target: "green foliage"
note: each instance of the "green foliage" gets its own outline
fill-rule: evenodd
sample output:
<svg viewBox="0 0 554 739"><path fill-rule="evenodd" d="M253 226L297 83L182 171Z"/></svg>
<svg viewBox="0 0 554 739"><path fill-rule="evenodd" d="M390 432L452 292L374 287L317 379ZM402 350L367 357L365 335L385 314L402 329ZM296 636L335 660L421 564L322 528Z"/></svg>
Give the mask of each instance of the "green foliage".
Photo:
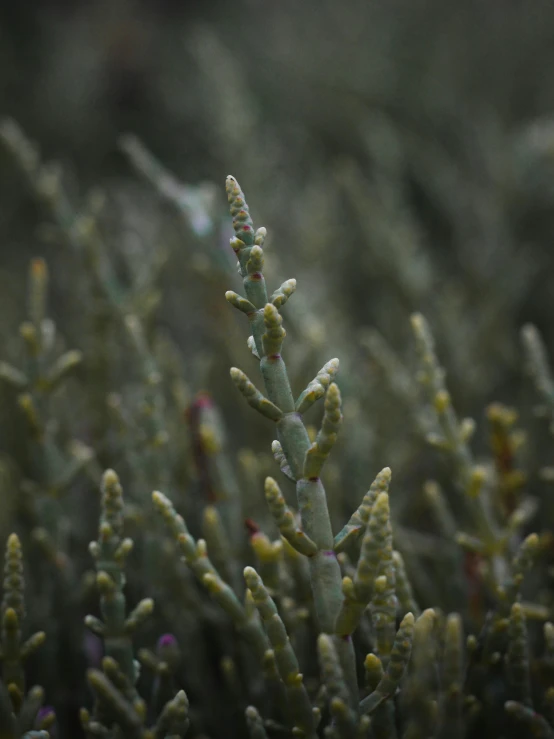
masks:
<svg viewBox="0 0 554 739"><path fill-rule="evenodd" d="M480 443L476 422L458 416L430 325L420 313L412 316L415 362L403 361L376 332L360 334L374 367L384 370L388 393L350 342L356 336L339 298L304 295L292 278L270 292L265 279L283 266L264 228L256 228L238 181L227 177L226 189L235 234L231 239L244 295L228 289L224 296L249 328L246 342L222 300L232 277L213 242L226 219L215 214L207 227L195 189L178 183L134 138L123 138L124 151L164 199L176 205L186 225L188 253L152 245L144 270L131 254L120 264L99 193L78 198L12 122L5 122L0 132L56 230L57 245L74 271L67 300L76 313L75 350L67 350L47 311L48 274L44 260L33 260L29 274L28 315L20 330L23 346L8 342L0 369L5 404L22 417L17 442L6 446L6 464L15 472L2 481L15 487L5 561L1 640L0 724L6 736L67 736L80 730L90 739L226 736L393 739L486 737L553 736L554 670L551 509L538 481L552 473L522 469L522 436L516 411L497 403L486 408L488 443ZM176 265L182 265L184 310L177 323L201 315L195 331L209 327L213 356L204 360L197 340L182 346L161 329L161 319ZM368 404L378 391L392 409L397 403L413 437L390 438L391 468L379 465L377 437L388 419L368 413ZM548 354L536 329L527 326L522 333L531 376L550 422L551 381ZM324 343L334 346L333 320L340 324L346 370L319 355ZM223 413L207 392L221 363L234 366L221 394ZM277 437L272 441L233 395L233 384ZM441 485L411 462L419 454L435 466ZM234 365L248 362L259 367L260 387ZM192 253L205 246L203 268L195 269ZM404 287L420 297L406 270ZM396 270L405 270L404 252L397 252ZM408 440L418 453L404 454Z"/></svg>

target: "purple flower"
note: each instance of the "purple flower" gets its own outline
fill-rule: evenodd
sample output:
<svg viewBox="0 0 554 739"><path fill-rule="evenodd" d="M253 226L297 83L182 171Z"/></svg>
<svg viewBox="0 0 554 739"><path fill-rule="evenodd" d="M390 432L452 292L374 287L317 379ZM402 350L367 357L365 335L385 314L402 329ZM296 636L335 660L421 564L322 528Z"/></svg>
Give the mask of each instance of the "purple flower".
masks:
<svg viewBox="0 0 554 739"><path fill-rule="evenodd" d="M158 649L171 648L177 646L177 640L175 636L170 633L166 633L161 636L158 641L157 645Z"/></svg>
<svg viewBox="0 0 554 739"><path fill-rule="evenodd" d="M54 724L56 717L54 707L47 705L41 707L38 711L35 720L35 729L40 730L47 727L51 737L56 735Z"/></svg>

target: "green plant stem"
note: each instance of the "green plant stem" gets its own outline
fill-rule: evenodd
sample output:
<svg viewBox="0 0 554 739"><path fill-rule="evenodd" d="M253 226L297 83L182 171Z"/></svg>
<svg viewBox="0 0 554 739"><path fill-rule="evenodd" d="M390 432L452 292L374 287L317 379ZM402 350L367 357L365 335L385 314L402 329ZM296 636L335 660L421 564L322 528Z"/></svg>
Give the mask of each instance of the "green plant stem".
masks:
<svg viewBox="0 0 554 739"><path fill-rule="evenodd" d="M308 433L301 416L295 409L295 403L285 363L280 352L267 355L264 347L269 307L277 311L269 301L265 280L262 271L263 252L254 239L254 231L242 193L235 178L227 178L227 189L237 235L236 246L246 298L254 308L248 315L255 347L260 358L260 367L268 399L283 412L276 424L277 434L292 474L296 481L296 493L303 531L317 545L318 551L309 558L310 577L319 628L323 633L334 634L337 617L342 603L341 574L339 565L334 549L334 541L324 485L319 477L306 479L304 475L304 463L311 444ZM336 638L336 646L351 696L352 704L358 706L358 693L353 645L350 638ZM259 232L257 240L262 242L265 231ZM253 262L259 262L259 269L253 269ZM233 212L238 207L239 213Z"/></svg>

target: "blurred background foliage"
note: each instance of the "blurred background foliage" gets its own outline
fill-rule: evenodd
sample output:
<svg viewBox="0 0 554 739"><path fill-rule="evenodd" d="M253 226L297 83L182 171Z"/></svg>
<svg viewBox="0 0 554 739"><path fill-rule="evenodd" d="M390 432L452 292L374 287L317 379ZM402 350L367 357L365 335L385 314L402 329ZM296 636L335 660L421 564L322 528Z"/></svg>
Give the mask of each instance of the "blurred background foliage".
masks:
<svg viewBox="0 0 554 739"><path fill-rule="evenodd" d="M351 407L364 410L376 425L365 455L375 465L398 463L403 457L389 442L407 440L406 407L383 392L386 383L364 345L375 328L402 359L410 354L409 314L418 309L430 320L459 412L483 419L483 409L490 400L519 404L522 363L517 332L527 320L539 326L548 347L554 343L550 278L554 191L554 86L550 72L554 55L554 10L550 2L461 2L280 2L241 0L236 3L118 0L92 2L42 1L1 6L0 108L40 144L45 159L60 161L68 189L78 199L98 185L105 192L105 228L112 255L141 262L159 244L169 245L171 267L165 269L161 321L188 357L205 357L196 365L195 389L209 388L228 413L235 413L217 323L233 323L217 288L226 288L235 267L227 252L226 207L219 187L229 170L239 178L259 223L267 224L277 257L275 278L298 277L313 341L322 341L343 360L342 380L348 397L349 371L368 387ZM24 315L23 293L29 257L41 254L50 266L56 320L70 343L79 346L81 326L72 309L67 250L37 227L45 218L11 157L2 151L0 240L1 332L4 342ZM131 131L184 183L203 186L215 225L212 234L200 239L138 179L118 146L119 136ZM221 245L220 269L225 277L206 291L208 243ZM401 466L413 481L414 468Z"/></svg>
<svg viewBox="0 0 554 739"><path fill-rule="evenodd" d="M46 158L61 160L71 187L86 192L93 184L105 188L112 221L124 232L113 237L114 249L148 250L162 223L166 240L174 222L158 209L148 186L137 180L118 148L118 135L131 130L168 167L187 184L220 183L229 170L239 177L260 222L268 224L284 270L294 270L314 305L332 302L338 329L357 363L361 330L375 326L397 350L403 350L408 334L407 314L421 309L431 322L448 369L451 388L463 412L477 414L491 398L512 402L521 365L516 335L523 322L533 321L552 344L550 272L554 160L552 58L554 54L554 11L550 2L463 2L285 2L243 0L232 4L134 1L82 2L45 1L1 7L0 107L39 142ZM29 192L10 159L2 152L1 201L2 335L12 329L29 257L37 253L36 228L38 215ZM186 321L176 320L189 278L186 271L172 278L180 297L164 300L165 316L180 339L201 320L196 310L186 310ZM66 255L54 244L40 247L51 265L57 301L64 307ZM198 264L203 254L192 238L172 229L174 242L187 242ZM206 335L192 329L188 334L195 342ZM210 305L212 320L224 303ZM61 309L62 328L69 322Z"/></svg>
<svg viewBox="0 0 554 739"><path fill-rule="evenodd" d="M278 2L242 0L233 3L121 0L82 2L45 0L1 6L0 108L39 143L45 159L61 162L68 191L79 201L94 187L104 191L104 233L119 270L125 262L143 263L162 244L170 256L164 270L160 323L182 349L195 390L209 388L230 418L236 413L220 338L234 325L221 295L235 269L226 244L229 228L220 185L229 170L239 177L259 222L269 226L276 278L298 277L309 341L323 343L343 360L342 382L352 412L372 419L364 456L373 465L392 464L415 485L418 478L405 456L425 467L425 459L411 437L406 406L385 391L388 382L375 357L375 329L403 361L411 355L409 314L418 309L429 319L459 413L475 416L481 429L484 409L491 400L520 405L522 363L518 332L528 320L539 326L548 347L554 345L551 238L554 221L554 86L550 72L554 55L554 10L550 2L446 2L442 0L375 2ZM69 344L78 346L83 327L72 307L71 258L55 234L40 225L46 218L12 158L2 149L0 238L1 338L6 344L24 313L23 295L29 258L39 254L49 261L55 317ZM198 186L214 229L201 237L132 170L119 145L120 134L133 132L182 182ZM257 419L250 419L235 439L246 444Z"/></svg>
<svg viewBox="0 0 554 739"><path fill-rule="evenodd" d="M479 365L486 366L494 355L495 370L475 383L485 393L502 388L517 354L513 334L524 320L534 320L548 335L550 246L553 152L551 123L554 92L550 71L554 54L554 12L550 2L465 3L417 2L274 3L243 0L234 4L132 1L78 2L48 1L2 6L1 108L38 141L47 159L60 159L83 190L98 183L110 191L109 207L126 208L126 199L147 198L117 148L118 135L131 130L184 182L220 182L230 169L237 174L262 222L269 223L283 262L318 263L308 289L318 291L318 269L336 277L335 300L342 302L354 330L372 323L387 331L398 325L395 317L375 314L375 302L385 292L396 309L422 309L421 301L439 303L443 292L481 350ZM2 266L10 275L7 296L19 293L13 270L23 277L28 254L36 252L33 214L29 193L6 157L0 182L2 201ZM469 345L452 329L465 360L452 362L453 382L475 364ZM403 249L412 256L397 265Z"/></svg>
<svg viewBox="0 0 554 739"><path fill-rule="evenodd" d="M244 461L245 449L268 453L271 430L237 399L228 377L228 366L250 363L239 318L226 306L223 291L237 287L223 183L229 171L239 179L258 224L269 227L268 273L277 282L295 276L300 290L287 313L291 372L299 390L331 355L341 357L340 383L345 402L345 424L335 466L328 469L332 513L338 524L384 464L394 471L393 516L425 530L427 508L420 491L429 476L442 481L449 492L449 472L421 440L422 421L414 388L414 356L409 315L420 310L430 322L457 411L477 419L476 458L490 458L486 407L495 400L518 408L528 437L520 459L543 518L552 508L549 484L536 472L547 463L551 439L531 414L535 396L525 378L519 331L527 321L538 325L547 347L554 347L554 293L552 289L554 204L554 6L547 0L386 1L242 0L198 3L175 0L37 1L0 6L0 113L16 120L40 147L44 160L60 162L63 182L76 208L95 208L106 254L122 282L132 281L141 269L159 273L155 323L145 328L178 348L162 354L168 373L183 377L182 412L194 393L208 389L223 413L231 449ZM76 258L6 148L0 149L0 341L3 359L14 357L17 327L26 315L25 296L29 259L44 256L51 275L51 312L68 347L87 348L84 278L79 277ZM133 133L189 190L205 217L200 223L141 178L121 148L121 135ZM128 361L127 348L116 341L103 347L113 361L105 389L133 397L142 370ZM18 460L22 455L16 408L3 388L2 451ZM90 418L78 403L65 410L82 441L96 446ZM109 438L96 451L103 466L119 461ZM417 539L413 545L431 561L437 550ZM443 594L445 608L459 608L456 593ZM262 453L258 481L272 464ZM95 535L93 516L91 522L81 539ZM132 477L130 457L121 477ZM149 482L135 474L146 495ZM172 434L182 433L176 419Z"/></svg>

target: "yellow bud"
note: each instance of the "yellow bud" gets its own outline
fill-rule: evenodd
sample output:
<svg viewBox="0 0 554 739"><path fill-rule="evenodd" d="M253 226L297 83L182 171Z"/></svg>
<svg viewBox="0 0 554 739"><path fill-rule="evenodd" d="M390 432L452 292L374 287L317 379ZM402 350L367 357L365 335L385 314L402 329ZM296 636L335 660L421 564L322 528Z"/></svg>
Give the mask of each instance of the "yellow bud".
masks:
<svg viewBox="0 0 554 739"><path fill-rule="evenodd" d="M256 532L251 539L251 545L260 562L267 563L277 562L282 552L282 546L280 542L273 543L266 535L261 532Z"/></svg>
<svg viewBox="0 0 554 739"><path fill-rule="evenodd" d="M450 394L445 390L440 390L436 395L434 401L435 408L437 413L441 414L445 412L451 403Z"/></svg>
<svg viewBox="0 0 554 739"><path fill-rule="evenodd" d="M480 495L482 488L486 478L486 473L483 467L478 466L473 469L470 480L467 493L468 493L469 497L475 499Z"/></svg>
<svg viewBox="0 0 554 739"><path fill-rule="evenodd" d="M382 665L380 660L374 653L368 653L364 661L364 668L368 671L375 671L381 669Z"/></svg>

